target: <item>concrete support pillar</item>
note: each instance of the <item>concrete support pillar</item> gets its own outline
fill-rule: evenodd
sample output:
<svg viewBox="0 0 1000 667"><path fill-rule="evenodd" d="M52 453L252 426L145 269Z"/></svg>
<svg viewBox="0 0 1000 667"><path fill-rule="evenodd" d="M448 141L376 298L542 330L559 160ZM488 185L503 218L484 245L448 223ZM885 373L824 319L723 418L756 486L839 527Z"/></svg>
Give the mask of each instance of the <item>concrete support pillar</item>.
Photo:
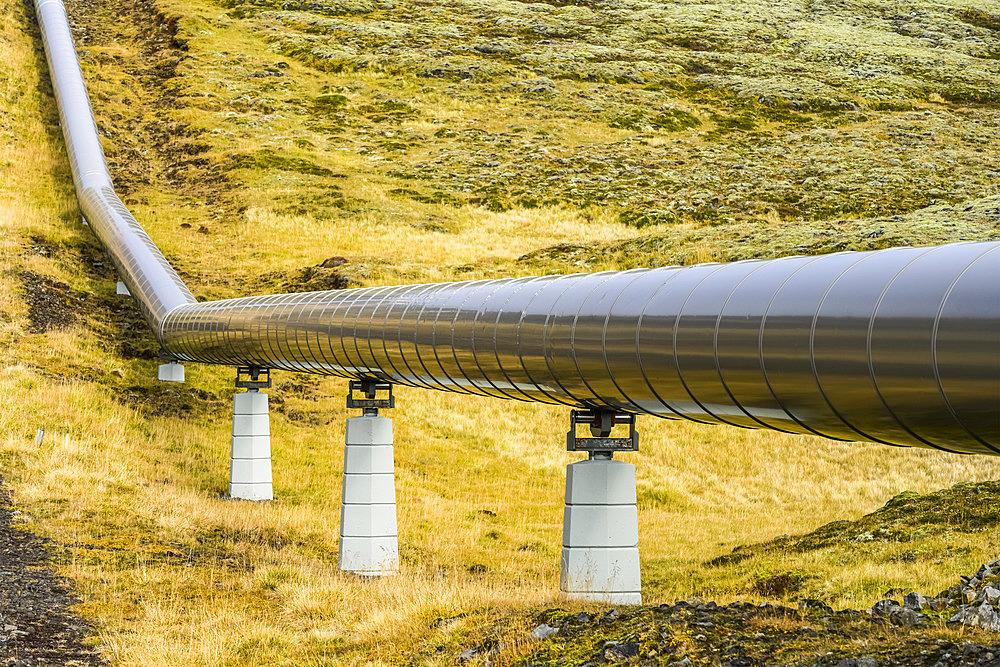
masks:
<svg viewBox="0 0 1000 667"><path fill-rule="evenodd" d="M594 458L569 465L567 469L560 590L568 598L624 604L641 604L641 590L638 542L638 527L635 466L629 463L611 460L611 453L595 452Z"/></svg>
<svg viewBox="0 0 1000 667"><path fill-rule="evenodd" d="M251 389L245 392L234 394L231 451L230 483L229 488L231 498L257 501L272 500L273 495L270 445L268 396L256 389Z"/></svg>
<svg viewBox="0 0 1000 667"><path fill-rule="evenodd" d="M158 370L158 380L162 381L183 383L185 380L185 373L184 366L176 361L173 361L168 363L159 365Z"/></svg>
<svg viewBox="0 0 1000 667"><path fill-rule="evenodd" d="M131 294L127 287L125 283L121 281L117 281L116 286L116 294L119 295L131 296Z"/></svg>
<svg viewBox="0 0 1000 667"><path fill-rule="evenodd" d="M364 576L382 576L395 574L399 565L394 475L392 419L367 413L366 415L347 418L345 448L339 552L339 566L341 570Z"/></svg>

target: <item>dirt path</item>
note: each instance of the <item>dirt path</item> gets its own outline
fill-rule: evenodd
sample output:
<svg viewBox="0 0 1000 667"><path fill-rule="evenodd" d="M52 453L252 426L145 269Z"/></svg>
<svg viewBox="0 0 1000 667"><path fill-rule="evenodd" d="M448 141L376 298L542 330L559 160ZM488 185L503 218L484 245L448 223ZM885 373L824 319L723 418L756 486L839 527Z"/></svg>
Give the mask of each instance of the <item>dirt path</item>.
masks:
<svg viewBox="0 0 1000 667"><path fill-rule="evenodd" d="M42 549L43 540L12 525L17 513L12 507L9 494L0 486L0 653L4 667L16 667L42 665L104 665L96 650L84 644L84 639L91 631L87 622L71 613L68 608L79 602L68 589L66 583L47 566L48 557Z"/></svg>

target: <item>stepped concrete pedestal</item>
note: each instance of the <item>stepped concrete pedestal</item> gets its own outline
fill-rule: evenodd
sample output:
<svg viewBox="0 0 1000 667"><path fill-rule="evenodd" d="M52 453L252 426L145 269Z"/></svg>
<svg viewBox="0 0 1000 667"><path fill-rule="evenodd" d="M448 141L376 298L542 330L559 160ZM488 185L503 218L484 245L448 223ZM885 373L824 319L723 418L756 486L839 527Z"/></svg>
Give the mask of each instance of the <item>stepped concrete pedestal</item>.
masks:
<svg viewBox="0 0 1000 667"><path fill-rule="evenodd" d="M231 498L256 501L273 500L268 403L268 396L254 388L244 392L234 394L231 451L231 460L229 494Z"/></svg>
<svg viewBox="0 0 1000 667"><path fill-rule="evenodd" d="M171 362L164 364L160 364L158 368L158 380L162 381L183 383L185 380L185 373L184 366L177 362Z"/></svg>
<svg viewBox="0 0 1000 667"><path fill-rule="evenodd" d="M399 566L394 473L392 419L374 414L347 418L346 431L339 554L339 569L362 576L372 577L396 574Z"/></svg>
<svg viewBox="0 0 1000 667"><path fill-rule="evenodd" d="M568 598L623 604L641 604L641 592L635 466L629 463L611 460L609 452L604 459L597 453L597 458L568 465L567 471L560 592Z"/></svg>

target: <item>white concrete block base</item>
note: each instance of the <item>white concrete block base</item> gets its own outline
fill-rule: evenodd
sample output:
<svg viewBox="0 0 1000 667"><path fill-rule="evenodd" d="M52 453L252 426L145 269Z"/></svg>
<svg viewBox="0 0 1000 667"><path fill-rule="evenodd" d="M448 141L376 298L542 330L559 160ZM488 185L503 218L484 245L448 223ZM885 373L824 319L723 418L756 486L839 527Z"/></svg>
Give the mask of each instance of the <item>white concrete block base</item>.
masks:
<svg viewBox="0 0 1000 667"><path fill-rule="evenodd" d="M116 294L119 295L131 296L131 294L124 282L118 281L116 285Z"/></svg>
<svg viewBox="0 0 1000 667"><path fill-rule="evenodd" d="M567 466L566 499L560 584L560 592L568 598L623 604L641 604L641 592L635 467L628 463L610 460L587 460Z"/></svg>
<svg viewBox="0 0 1000 667"><path fill-rule="evenodd" d="M185 370L182 364L175 362L171 362L164 364L160 364L158 368L158 380L161 381L183 383L185 380Z"/></svg>
<svg viewBox="0 0 1000 667"><path fill-rule="evenodd" d="M273 499L268 403L268 396L254 389L246 392L234 394L232 437L231 444L230 497L234 499L264 501Z"/></svg>
<svg viewBox="0 0 1000 667"><path fill-rule="evenodd" d="M399 563L394 476L392 419L380 416L359 416L347 418L339 551L339 570L369 577L392 575L398 571Z"/></svg>

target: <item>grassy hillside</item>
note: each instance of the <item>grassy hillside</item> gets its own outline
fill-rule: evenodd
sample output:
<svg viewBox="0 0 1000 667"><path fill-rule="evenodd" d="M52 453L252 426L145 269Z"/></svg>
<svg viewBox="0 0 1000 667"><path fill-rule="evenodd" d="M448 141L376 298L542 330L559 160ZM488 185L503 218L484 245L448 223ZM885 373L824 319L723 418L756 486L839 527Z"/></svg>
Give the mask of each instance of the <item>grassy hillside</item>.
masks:
<svg viewBox="0 0 1000 667"><path fill-rule="evenodd" d="M998 238L1000 165L992 148L1000 135L1000 8L993 3L745 2L729 8L709 3L317 0L276 3L235 0L74 1L69 6L105 147L122 196L199 297L573 271ZM184 386L155 382L155 344L129 300L114 296L114 277L96 239L80 223L31 8L16 0L0 0L0 260L0 470L29 529L47 538L60 571L75 582L107 659L116 664L450 664L466 645L504 642L493 664L522 662L534 649L525 632L547 608L587 609L556 600L563 493L565 410L401 389L395 413L401 574L383 582L361 582L336 572L345 383L338 380L277 373L271 399L276 501L263 505L226 501L232 369L190 366ZM940 590L993 557L1000 531L992 519L965 530L961 514L911 540L877 539L858 547L844 530L809 548L775 538L862 516L903 491L930 492L964 481L998 479L1000 461L644 419L637 463L644 595L651 604L698 596L723 602L819 598L834 606L868 607L890 589ZM329 269L318 265L335 255L347 261ZM762 546L727 558L740 544Z"/></svg>

